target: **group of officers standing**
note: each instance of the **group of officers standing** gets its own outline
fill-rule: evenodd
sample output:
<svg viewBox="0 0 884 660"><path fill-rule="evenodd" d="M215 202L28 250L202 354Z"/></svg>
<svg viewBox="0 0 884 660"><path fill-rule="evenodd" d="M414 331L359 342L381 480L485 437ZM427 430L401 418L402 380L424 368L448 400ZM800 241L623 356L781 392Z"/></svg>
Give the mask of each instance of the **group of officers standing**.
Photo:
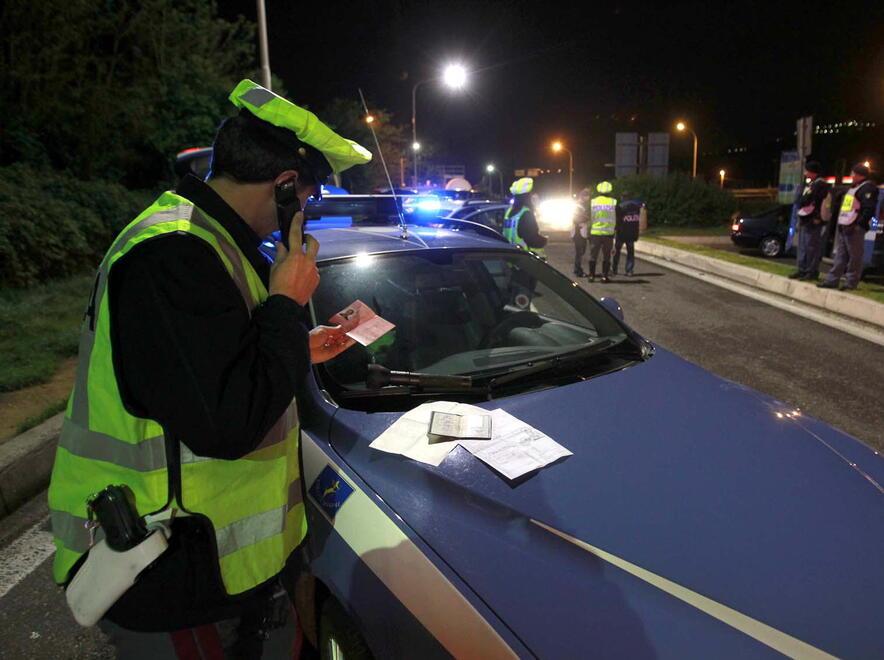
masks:
<svg viewBox="0 0 884 660"><path fill-rule="evenodd" d="M611 274L617 275L622 248L626 247L625 275L631 277L634 272L635 252L634 246L639 237L642 214L647 212L642 202L630 198L630 194L624 191L625 200L619 201L611 195L613 187L609 181L603 181L596 185L597 194L593 196L587 187L579 193L570 233L575 247L574 267L573 274L578 277L587 277L591 283L595 281L599 256L602 260L601 282L609 283ZM504 216L503 235L508 241L545 259L546 237L540 233L535 213L536 197L533 193L534 180L526 176L514 182L510 188L514 200ZM583 259L589 246L588 273L583 270Z"/></svg>

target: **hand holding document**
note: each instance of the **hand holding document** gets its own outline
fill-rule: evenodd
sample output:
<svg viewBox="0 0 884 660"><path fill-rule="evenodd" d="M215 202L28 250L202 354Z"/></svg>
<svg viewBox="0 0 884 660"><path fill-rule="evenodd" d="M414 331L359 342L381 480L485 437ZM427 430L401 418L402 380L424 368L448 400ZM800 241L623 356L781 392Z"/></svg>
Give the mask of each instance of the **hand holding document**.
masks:
<svg viewBox="0 0 884 660"><path fill-rule="evenodd" d="M349 306L329 319L329 322L340 325L345 329L346 335L364 346L369 345L393 329L395 325L379 316L367 305L357 300Z"/></svg>

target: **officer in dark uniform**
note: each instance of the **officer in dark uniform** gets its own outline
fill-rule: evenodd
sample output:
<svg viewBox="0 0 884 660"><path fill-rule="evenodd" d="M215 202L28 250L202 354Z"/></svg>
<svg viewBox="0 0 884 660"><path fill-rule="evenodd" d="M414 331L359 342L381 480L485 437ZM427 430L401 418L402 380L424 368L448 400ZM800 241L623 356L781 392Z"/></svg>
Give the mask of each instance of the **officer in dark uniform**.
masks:
<svg viewBox="0 0 884 660"><path fill-rule="evenodd" d="M841 204L838 219L834 263L825 280L817 286L824 288L856 289L861 277L864 247L865 234L869 229L877 207L878 193L877 187L869 178L869 168L861 163L852 167L853 185L845 194ZM843 275L846 281L839 286L839 281Z"/></svg>
<svg viewBox="0 0 884 660"><path fill-rule="evenodd" d="M797 256L797 270L789 276L790 279L811 280L817 280L819 276L819 264L822 256L823 234L826 227L821 214L823 204L831 188L820 175L821 171L820 163L810 160L805 167L805 175L806 181L802 196L799 201L798 219L799 227L799 234Z"/></svg>
<svg viewBox="0 0 884 660"><path fill-rule="evenodd" d="M613 256L613 274L617 276L621 250L625 244L627 253L625 271L626 276L631 277L634 271L635 253L634 246L639 237L639 232L641 212L644 205L641 201L632 199L629 192L622 193L626 199L619 204L616 217L615 236L615 242Z"/></svg>

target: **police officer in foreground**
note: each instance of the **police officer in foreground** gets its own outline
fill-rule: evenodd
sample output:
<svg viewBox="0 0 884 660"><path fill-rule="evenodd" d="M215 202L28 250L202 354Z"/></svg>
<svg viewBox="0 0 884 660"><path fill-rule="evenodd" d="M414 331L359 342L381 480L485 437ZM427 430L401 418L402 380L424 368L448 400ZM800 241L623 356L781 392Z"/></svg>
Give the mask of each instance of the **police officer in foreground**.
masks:
<svg viewBox="0 0 884 660"><path fill-rule="evenodd" d="M821 288L839 288L843 290L855 290L861 280L865 233L869 230L876 208L878 197L878 188L869 178L869 168L862 164L857 164L852 168L853 184L843 197L838 216L834 263L825 280L817 286ZM841 276L845 276L845 282L839 286Z"/></svg>
<svg viewBox="0 0 884 660"><path fill-rule="evenodd" d="M789 279L811 280L816 281L819 276L819 266L822 255L823 235L826 226L822 217L823 204L829 192L830 186L820 175L821 167L817 161L809 161L805 167L805 184L802 195L798 203L799 207L798 211L799 235L797 255L797 270L789 275Z"/></svg>
<svg viewBox="0 0 884 660"><path fill-rule="evenodd" d="M318 327L308 332L300 320L319 279L315 259L320 245L309 235L302 246L302 208L330 174L371 160L369 151L339 136L309 112L246 79L229 96L240 112L222 123L215 138L211 172L206 183L189 174L175 191L165 192L115 239L99 267L82 329L76 380L64 421L48 494L55 545L54 580L64 586L77 572L91 549L86 498L114 483L131 490L138 517L153 514L170 522L169 547L108 610L102 623L121 657L172 657L195 643L193 637L181 638L182 631L229 620L233 630L223 644L217 630L202 631L199 643L225 647L229 657L260 657L270 597L279 591L279 576L307 533L298 460L299 423L294 394L311 365L334 357L350 345L341 328ZM291 222L287 249L280 244L273 268L258 249L265 236Z"/></svg>
<svg viewBox="0 0 884 660"><path fill-rule="evenodd" d="M582 261L586 252L588 236L589 211L588 206L591 194L588 188L584 188L578 194L576 207L570 230L570 234L574 247L574 263L573 274L577 277L584 277L585 273L582 268Z"/></svg>
<svg viewBox="0 0 884 660"><path fill-rule="evenodd" d="M631 193L624 191L622 195L626 198L618 206L616 215L615 236L612 269L613 274L617 276L621 251L624 245L626 246L626 256L625 273L628 278L634 274L635 252L635 243L639 238L639 234L641 215L644 205L641 201L630 199Z"/></svg>
<svg viewBox="0 0 884 660"><path fill-rule="evenodd" d="M590 282L595 282L596 269L599 252L602 252L602 282L606 283L610 281L609 277L616 222L617 208L617 200L607 194L613 190L610 182L602 181L596 187L598 194L590 200L589 273L588 278Z"/></svg>
<svg viewBox="0 0 884 660"><path fill-rule="evenodd" d="M510 192L513 196L512 203L505 213L503 227L503 236L511 243L529 251L545 260L545 248L548 239L540 233L535 211L532 194L534 182L530 176L516 180L510 187Z"/></svg>

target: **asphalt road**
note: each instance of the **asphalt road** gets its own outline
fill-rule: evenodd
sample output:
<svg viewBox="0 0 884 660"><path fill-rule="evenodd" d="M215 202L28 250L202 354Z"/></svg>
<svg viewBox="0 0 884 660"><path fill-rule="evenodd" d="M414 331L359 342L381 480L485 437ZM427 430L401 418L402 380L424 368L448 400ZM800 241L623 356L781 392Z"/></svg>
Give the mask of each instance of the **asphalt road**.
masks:
<svg viewBox="0 0 884 660"><path fill-rule="evenodd" d="M884 378L884 347L875 344L682 274L637 259L634 278L622 276L625 259L625 248L621 260L621 275L608 284L580 282L595 297L615 297L623 308L626 321L646 338L716 374L766 393L859 438L880 451L884 450L884 407L880 402ZM572 276L573 248L569 238L563 234L552 236L547 251L551 264L567 275Z"/></svg>
<svg viewBox="0 0 884 660"><path fill-rule="evenodd" d="M719 375L760 390L848 432L884 451L884 408L880 404L880 389L884 381L884 348L698 280L638 260L634 278L619 277L609 284L580 282L592 295L614 297L622 304L627 322L652 341ZM81 629L70 617L60 591L51 584L51 548L44 494L31 502L0 525L0 658L113 658L113 652L98 629ZM552 264L570 276L572 264L572 246L567 236L555 236L547 249Z"/></svg>

